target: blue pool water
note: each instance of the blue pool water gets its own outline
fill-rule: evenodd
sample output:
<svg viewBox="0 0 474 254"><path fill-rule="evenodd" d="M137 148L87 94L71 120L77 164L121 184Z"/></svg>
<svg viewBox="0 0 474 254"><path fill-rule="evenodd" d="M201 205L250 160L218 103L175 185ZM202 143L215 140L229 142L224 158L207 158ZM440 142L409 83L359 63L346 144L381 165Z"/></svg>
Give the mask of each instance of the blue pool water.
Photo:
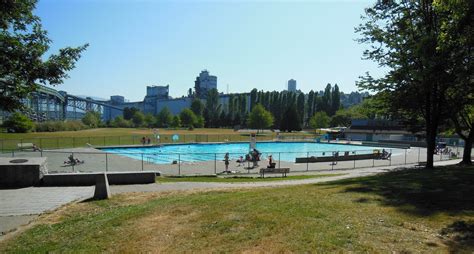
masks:
<svg viewBox="0 0 474 254"><path fill-rule="evenodd" d="M186 144L166 145L159 147L110 148L102 149L105 151L140 160L143 159L150 163L163 164L168 164L175 160L183 162L192 162L222 160L226 152L229 153L231 160L236 160L242 155L245 159L245 154L249 153L249 143L224 143L222 144ZM295 162L295 157L318 156L331 156L333 152L338 151L341 156L348 150L351 154L365 154L372 153L374 149L382 150L384 148L378 147L361 146L355 145L331 144L308 142L258 142L256 147L262 154L262 158L266 159L268 155L272 155L275 160L280 160L290 162Z"/></svg>

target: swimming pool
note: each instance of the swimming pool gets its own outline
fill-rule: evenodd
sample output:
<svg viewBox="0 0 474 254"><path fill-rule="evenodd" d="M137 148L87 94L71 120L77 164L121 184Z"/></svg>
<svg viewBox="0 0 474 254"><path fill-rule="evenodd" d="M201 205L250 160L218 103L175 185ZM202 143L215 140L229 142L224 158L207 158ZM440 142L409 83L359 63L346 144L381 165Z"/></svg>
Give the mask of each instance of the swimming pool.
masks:
<svg viewBox="0 0 474 254"><path fill-rule="evenodd" d="M219 160L223 159L225 153L229 153L231 160L236 160L241 156L245 156L249 151L249 143L220 143L216 144L186 144L166 145L159 147L142 147L120 148L104 148L103 151L120 155L139 160L143 159L150 163L163 164L168 164L173 162L174 160L182 162L195 162ZM275 160L280 160L290 162L295 162L296 157L317 156L331 156L333 152L338 152L342 156L346 151L352 154L366 154L373 153L373 149L382 150L382 147L375 147L355 145L317 143L313 142L258 142L256 147L262 154L262 158L266 159L268 155L272 155Z"/></svg>

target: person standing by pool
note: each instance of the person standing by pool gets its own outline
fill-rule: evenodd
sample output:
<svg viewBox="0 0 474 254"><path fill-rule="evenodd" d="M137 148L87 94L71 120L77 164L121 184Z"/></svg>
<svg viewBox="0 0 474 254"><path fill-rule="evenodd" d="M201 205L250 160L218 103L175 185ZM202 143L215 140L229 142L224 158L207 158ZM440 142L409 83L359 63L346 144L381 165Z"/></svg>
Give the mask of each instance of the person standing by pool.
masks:
<svg viewBox="0 0 474 254"><path fill-rule="evenodd" d="M229 153L226 153L224 157L225 168L225 172L230 172L228 171L229 159Z"/></svg>

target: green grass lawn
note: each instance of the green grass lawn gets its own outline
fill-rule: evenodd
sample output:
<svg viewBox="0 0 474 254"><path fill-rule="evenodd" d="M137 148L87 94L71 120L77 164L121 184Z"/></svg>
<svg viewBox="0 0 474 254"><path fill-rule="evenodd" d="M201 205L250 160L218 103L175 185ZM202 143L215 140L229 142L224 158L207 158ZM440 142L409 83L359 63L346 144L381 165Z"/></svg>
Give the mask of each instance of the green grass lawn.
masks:
<svg viewBox="0 0 474 254"><path fill-rule="evenodd" d="M320 174L318 175L295 175L284 177L278 177L272 176L264 178L257 177L235 176L225 176L221 177L207 176L197 176L175 177L157 177L157 183L178 182L230 182L228 183L237 182L266 182L270 181L293 180L297 180L317 178L343 175L345 174Z"/></svg>
<svg viewBox="0 0 474 254"><path fill-rule="evenodd" d="M0 243L0 253L88 252L161 252L165 253L188 252L319 252L420 253L474 252L474 167L467 168L447 167L434 170L417 170L390 172L382 175L325 183L286 187L176 193L141 193L117 195L108 200L87 202L69 205L55 212L42 216L33 227L18 235Z"/></svg>
<svg viewBox="0 0 474 254"><path fill-rule="evenodd" d="M17 149L17 144L22 143L33 143L44 149L53 149L79 147L87 147L87 143L96 146L135 145L141 144L141 138L144 136L152 138L154 134L152 129L142 128L99 128L77 131L47 132L15 133L0 133L0 150L5 151ZM159 129L160 138L162 143L172 143L172 135L176 134L180 135L179 143L202 142L249 141L248 134L237 132L232 129L212 128L204 128L200 129L195 129L191 131L184 129ZM257 141L271 140L275 138L276 133L265 133L257 137ZM292 133L285 133L284 136L299 136L304 135L312 137L312 134Z"/></svg>

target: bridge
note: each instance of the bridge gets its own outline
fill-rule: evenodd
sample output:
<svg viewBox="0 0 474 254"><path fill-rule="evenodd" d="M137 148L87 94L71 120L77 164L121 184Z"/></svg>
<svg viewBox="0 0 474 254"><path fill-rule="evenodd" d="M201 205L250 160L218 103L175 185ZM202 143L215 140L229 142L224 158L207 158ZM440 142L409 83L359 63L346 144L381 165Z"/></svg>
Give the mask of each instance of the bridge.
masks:
<svg viewBox="0 0 474 254"><path fill-rule="evenodd" d="M124 109L110 104L109 101L97 100L87 97L86 98L70 94L64 91L58 91L47 86L40 85L38 89L27 98L23 102L26 107L21 111L34 121L60 120L73 119L81 119L86 112L91 111L99 112L102 116L105 108L121 111Z"/></svg>

